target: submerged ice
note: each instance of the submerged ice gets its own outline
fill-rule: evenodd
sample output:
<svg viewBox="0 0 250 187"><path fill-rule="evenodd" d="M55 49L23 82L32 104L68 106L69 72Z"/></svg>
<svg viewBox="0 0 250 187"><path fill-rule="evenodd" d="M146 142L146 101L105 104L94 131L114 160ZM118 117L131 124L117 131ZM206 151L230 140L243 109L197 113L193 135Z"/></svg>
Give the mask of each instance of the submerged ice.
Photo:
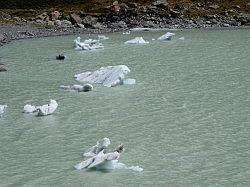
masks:
<svg viewBox="0 0 250 187"><path fill-rule="evenodd" d="M70 86L72 85L67 86L61 85L60 88L62 88L62 89L71 91L84 92L92 91L93 90L93 86L90 84L78 85L76 84L74 85Z"/></svg>

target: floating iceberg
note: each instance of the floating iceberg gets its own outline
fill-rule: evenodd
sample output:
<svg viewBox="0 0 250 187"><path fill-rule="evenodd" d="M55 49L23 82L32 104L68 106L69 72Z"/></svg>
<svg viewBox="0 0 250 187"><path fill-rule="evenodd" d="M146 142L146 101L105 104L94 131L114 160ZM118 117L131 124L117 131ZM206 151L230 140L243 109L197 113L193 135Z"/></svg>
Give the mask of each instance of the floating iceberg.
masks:
<svg viewBox="0 0 250 187"><path fill-rule="evenodd" d="M101 40L106 40L110 38L103 35L98 35L98 39Z"/></svg>
<svg viewBox="0 0 250 187"><path fill-rule="evenodd" d="M158 40L172 40L175 35L174 33L167 32L167 33L158 38Z"/></svg>
<svg viewBox="0 0 250 187"><path fill-rule="evenodd" d="M130 69L125 65L116 65L118 66L113 66L101 67L100 69L93 72L86 72L78 74L75 75L76 80L82 82L86 82L90 83L101 84L107 87L112 87L114 86L123 84L123 80L124 80L126 75L130 72Z"/></svg>
<svg viewBox="0 0 250 187"><path fill-rule="evenodd" d="M44 105L37 107L38 114L36 115L39 116L44 116L49 115L53 113L54 113L58 106L58 103L54 100L51 99L49 104Z"/></svg>
<svg viewBox="0 0 250 187"><path fill-rule="evenodd" d="M133 39L125 42L125 44L148 44L149 42L144 40L143 37L137 37Z"/></svg>
<svg viewBox="0 0 250 187"><path fill-rule="evenodd" d="M44 116L54 113L55 110L57 109L58 105L56 101L51 99L49 104L43 105L42 106L38 106L27 104L24 106L23 111L25 113L33 113L37 112L37 115L40 116Z"/></svg>
<svg viewBox="0 0 250 187"><path fill-rule="evenodd" d="M104 48L103 44L98 41L100 40L96 40L90 39L83 41L85 42L80 42L80 39L82 38L78 37L74 40L75 44L75 49L78 50L91 50L100 49Z"/></svg>
<svg viewBox="0 0 250 187"><path fill-rule="evenodd" d="M0 105L0 118L4 112L5 108L7 108L7 105Z"/></svg>
<svg viewBox="0 0 250 187"><path fill-rule="evenodd" d="M93 90L93 86L90 84L86 84L82 85L77 85L67 86L61 85L60 88L67 90L73 91L84 92L92 91Z"/></svg>
<svg viewBox="0 0 250 187"><path fill-rule="evenodd" d="M105 137L105 139L104 137L101 141L97 141L97 144L93 146L86 150L83 154L84 157L92 157L97 155L100 151L104 150L104 153L106 153L107 149L111 142L110 139Z"/></svg>
<svg viewBox="0 0 250 187"><path fill-rule="evenodd" d="M83 155L83 156L87 158L87 159L74 166L77 170L87 169L94 168L101 170L103 169L107 170L114 169L130 169L136 171L143 171L143 169L138 166L134 166L128 167L124 164L119 162L118 160L120 156L120 154L124 151L124 147L123 145L119 145L117 149L113 152L107 153L107 149L110 144L110 140L108 138L104 138L100 141L102 142L97 142L97 144L88 149Z"/></svg>
<svg viewBox="0 0 250 187"><path fill-rule="evenodd" d="M126 32L121 33L124 35L129 35L130 33L130 31L126 31Z"/></svg>
<svg viewBox="0 0 250 187"><path fill-rule="evenodd" d="M23 112L26 113L32 113L37 112L37 107L33 105L27 104L26 104L23 109Z"/></svg>
<svg viewBox="0 0 250 187"><path fill-rule="evenodd" d="M185 40L185 38L183 37L178 38L181 40Z"/></svg>

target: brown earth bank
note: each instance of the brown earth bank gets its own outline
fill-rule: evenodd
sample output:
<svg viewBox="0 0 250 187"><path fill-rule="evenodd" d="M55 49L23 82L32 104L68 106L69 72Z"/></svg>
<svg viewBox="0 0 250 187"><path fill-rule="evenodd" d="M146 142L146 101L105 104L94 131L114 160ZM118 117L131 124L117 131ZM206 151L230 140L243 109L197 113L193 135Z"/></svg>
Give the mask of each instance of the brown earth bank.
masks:
<svg viewBox="0 0 250 187"><path fill-rule="evenodd" d="M81 33L99 33L123 30L127 30L135 27L152 28L187 29L194 28L211 28L234 27L241 27L250 26L250 4L248 0L213 0L209 1L187 0L164 0L150 1L146 0L136 1L126 0L122 1L98 0L53 0L6 0L0 2L0 45L16 39L36 37Z"/></svg>

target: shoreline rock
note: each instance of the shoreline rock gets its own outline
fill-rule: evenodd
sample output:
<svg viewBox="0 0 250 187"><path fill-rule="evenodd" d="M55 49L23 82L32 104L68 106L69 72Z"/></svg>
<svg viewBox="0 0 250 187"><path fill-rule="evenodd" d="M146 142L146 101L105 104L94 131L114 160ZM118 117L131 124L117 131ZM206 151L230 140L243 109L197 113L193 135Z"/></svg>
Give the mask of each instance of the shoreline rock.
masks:
<svg viewBox="0 0 250 187"><path fill-rule="evenodd" d="M250 14L241 12L238 5L236 8L227 10L222 14L216 13L207 14L204 16L198 16L194 18L188 17L185 12L191 11L193 7L189 8L180 6L172 6L164 0L157 0L148 6L144 6L136 4L127 4L116 1L108 8L107 8L105 13L88 14L83 12L77 12L63 15L61 12L57 11L40 13L34 17L26 18L19 17L15 15L11 15L0 11L0 46L8 43L13 40L39 37L56 36L65 35L98 33L96 34L111 32L130 30L134 28L163 29L191 29L200 28L204 29L211 28L245 28L250 26ZM214 10L219 9L220 6L211 4L208 8ZM202 4L197 4L195 8L202 11L204 8Z"/></svg>

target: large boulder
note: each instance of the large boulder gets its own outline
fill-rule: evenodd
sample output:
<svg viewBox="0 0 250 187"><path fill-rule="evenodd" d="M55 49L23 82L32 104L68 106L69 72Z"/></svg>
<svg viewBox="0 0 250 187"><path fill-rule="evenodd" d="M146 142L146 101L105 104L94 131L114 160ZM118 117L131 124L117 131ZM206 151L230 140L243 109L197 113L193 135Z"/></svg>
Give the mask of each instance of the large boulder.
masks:
<svg viewBox="0 0 250 187"><path fill-rule="evenodd" d="M250 25L250 14L246 14L242 13L238 15L233 18L242 24L240 25Z"/></svg>
<svg viewBox="0 0 250 187"><path fill-rule="evenodd" d="M117 24L117 27L122 28L127 28L127 24L123 21L119 21Z"/></svg>
<svg viewBox="0 0 250 187"><path fill-rule="evenodd" d="M99 22L97 22L94 26L93 24L93 28L97 29L101 29L100 30L105 28L105 26Z"/></svg>
<svg viewBox="0 0 250 187"><path fill-rule="evenodd" d="M60 16L60 12L58 11L53 11L51 14L51 20L54 20L52 21L57 20L58 20Z"/></svg>
<svg viewBox="0 0 250 187"><path fill-rule="evenodd" d="M0 12L0 19L11 19L11 15L8 14L3 12Z"/></svg>
<svg viewBox="0 0 250 187"><path fill-rule="evenodd" d="M3 42L5 40L5 36L2 34L0 34L0 42Z"/></svg>
<svg viewBox="0 0 250 187"><path fill-rule="evenodd" d="M156 1L155 1L151 4L154 6L160 8L164 8L168 7L169 4L164 0L158 0Z"/></svg>
<svg viewBox="0 0 250 187"><path fill-rule="evenodd" d="M70 13L70 17L71 21L73 24L78 23L82 23L82 20L79 15L75 14L76 13L72 13L71 15Z"/></svg>
<svg viewBox="0 0 250 187"><path fill-rule="evenodd" d="M87 27L94 27L94 25L96 25L98 21L98 18L90 16L85 16L87 17L83 18L82 23Z"/></svg>
<svg viewBox="0 0 250 187"><path fill-rule="evenodd" d="M219 7L219 5L218 5L214 4L216 5L211 5L207 8L214 9L218 9Z"/></svg>
<svg viewBox="0 0 250 187"><path fill-rule="evenodd" d="M119 13L120 9L120 3L119 5L118 1L114 1L113 4L113 9L115 13Z"/></svg>
<svg viewBox="0 0 250 187"><path fill-rule="evenodd" d="M49 17L47 13L45 12L35 17L36 22L38 20L45 21L49 21Z"/></svg>

